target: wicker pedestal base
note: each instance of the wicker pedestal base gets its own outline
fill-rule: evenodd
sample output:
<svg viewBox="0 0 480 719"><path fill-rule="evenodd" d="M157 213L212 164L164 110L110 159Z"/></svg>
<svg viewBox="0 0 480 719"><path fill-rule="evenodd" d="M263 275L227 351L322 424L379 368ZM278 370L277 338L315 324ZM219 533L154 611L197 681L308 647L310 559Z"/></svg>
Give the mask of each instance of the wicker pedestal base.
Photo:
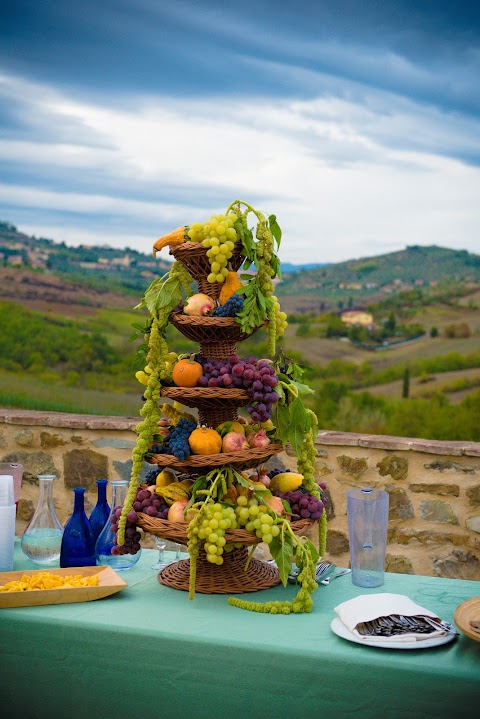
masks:
<svg viewBox="0 0 480 719"><path fill-rule="evenodd" d="M280 578L276 567L255 559L251 559L247 572L243 571L249 554L246 546L223 555L224 563L219 566L206 561L205 553L201 552L197 560L197 568L195 592L210 594L237 594L247 592L253 592L273 587L280 583ZM169 565L158 573L158 581L162 584L177 589L188 591L189 587L190 559L184 559Z"/></svg>

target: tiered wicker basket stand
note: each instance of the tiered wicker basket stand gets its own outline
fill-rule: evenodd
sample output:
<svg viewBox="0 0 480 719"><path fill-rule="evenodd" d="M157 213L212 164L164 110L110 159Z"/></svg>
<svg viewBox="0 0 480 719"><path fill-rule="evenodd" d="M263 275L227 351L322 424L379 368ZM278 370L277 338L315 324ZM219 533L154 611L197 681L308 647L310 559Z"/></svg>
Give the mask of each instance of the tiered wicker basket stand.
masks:
<svg viewBox="0 0 480 719"><path fill-rule="evenodd" d="M197 559L196 583L195 588L197 592L209 594L239 593L256 591L277 585L280 581L278 570L270 564L251 558L246 570L248 553L246 546L259 543L259 539L252 533L240 529L226 532L227 543L243 545L224 555L224 563L219 566L207 562L203 550ZM247 338L234 318L208 317L191 317L175 313L171 318L172 324L186 337L199 343L199 350L203 357L225 358L235 352L237 344ZM239 389L170 387L162 389L162 396L178 401L185 405L198 409L200 423L215 429L221 422L238 419L238 407L247 405L250 401L246 391ZM154 455L152 461L163 467L169 467L193 476L207 473L214 468L230 464L240 471L258 466L283 449L281 444L272 443L265 448L247 450L233 454L220 454L208 456L192 455L182 462L171 455ZM177 260L184 264L198 284L198 291L217 299L221 288L220 284L211 284L205 281L210 268L205 249L197 243L185 243L171 251ZM182 544L187 544L186 525L156 519L141 513L138 523L145 531ZM158 573L158 582L176 589L189 590L190 559L184 559L169 565ZM244 259L237 250L232 259L232 267L237 270Z"/></svg>

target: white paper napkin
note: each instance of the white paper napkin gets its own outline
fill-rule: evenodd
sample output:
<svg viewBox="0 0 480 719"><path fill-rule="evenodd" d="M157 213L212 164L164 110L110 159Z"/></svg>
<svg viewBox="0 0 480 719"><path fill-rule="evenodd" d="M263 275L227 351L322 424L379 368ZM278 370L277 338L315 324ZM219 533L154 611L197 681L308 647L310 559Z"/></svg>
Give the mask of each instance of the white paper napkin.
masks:
<svg viewBox="0 0 480 719"><path fill-rule="evenodd" d="M417 617L427 616L440 621L438 615L412 601L408 596L388 593L377 594L360 595L335 607L334 610L348 630L362 640L367 640L381 643L421 641L446 635L446 631L437 630L428 634L421 634L413 632L399 635L383 636L361 635L356 628L359 623L393 615Z"/></svg>

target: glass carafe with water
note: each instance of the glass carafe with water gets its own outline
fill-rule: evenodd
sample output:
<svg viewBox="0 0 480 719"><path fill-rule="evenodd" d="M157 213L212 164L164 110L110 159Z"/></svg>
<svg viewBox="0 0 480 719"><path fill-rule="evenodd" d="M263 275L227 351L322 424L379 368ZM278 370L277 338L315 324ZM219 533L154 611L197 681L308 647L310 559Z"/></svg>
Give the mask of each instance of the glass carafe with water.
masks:
<svg viewBox="0 0 480 719"><path fill-rule="evenodd" d="M367 488L347 491L347 507L349 540L352 575L352 583L357 586L366 587L378 587L384 583L384 569L386 550L389 506L389 496L386 491L377 489Z"/></svg>
<svg viewBox="0 0 480 719"><path fill-rule="evenodd" d="M53 483L56 475L38 475L39 487L39 497L35 512L21 539L21 547L24 554L35 563L43 565L53 565L59 561L63 531L63 527L56 514L53 502Z"/></svg>

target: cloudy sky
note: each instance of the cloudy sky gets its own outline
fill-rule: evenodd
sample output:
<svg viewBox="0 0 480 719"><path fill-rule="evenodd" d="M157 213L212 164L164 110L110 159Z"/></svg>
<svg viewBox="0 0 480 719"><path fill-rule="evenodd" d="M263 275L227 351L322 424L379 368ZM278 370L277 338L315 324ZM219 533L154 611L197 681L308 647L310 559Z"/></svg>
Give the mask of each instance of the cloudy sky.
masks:
<svg viewBox="0 0 480 719"><path fill-rule="evenodd" d="M285 234L280 259L291 262L332 262L389 252L417 243L480 251L480 4L456 0L113 0L2 0L0 12L0 217L23 231L70 244L106 244L150 252L153 240L177 226L205 219L239 197L277 217Z"/></svg>

